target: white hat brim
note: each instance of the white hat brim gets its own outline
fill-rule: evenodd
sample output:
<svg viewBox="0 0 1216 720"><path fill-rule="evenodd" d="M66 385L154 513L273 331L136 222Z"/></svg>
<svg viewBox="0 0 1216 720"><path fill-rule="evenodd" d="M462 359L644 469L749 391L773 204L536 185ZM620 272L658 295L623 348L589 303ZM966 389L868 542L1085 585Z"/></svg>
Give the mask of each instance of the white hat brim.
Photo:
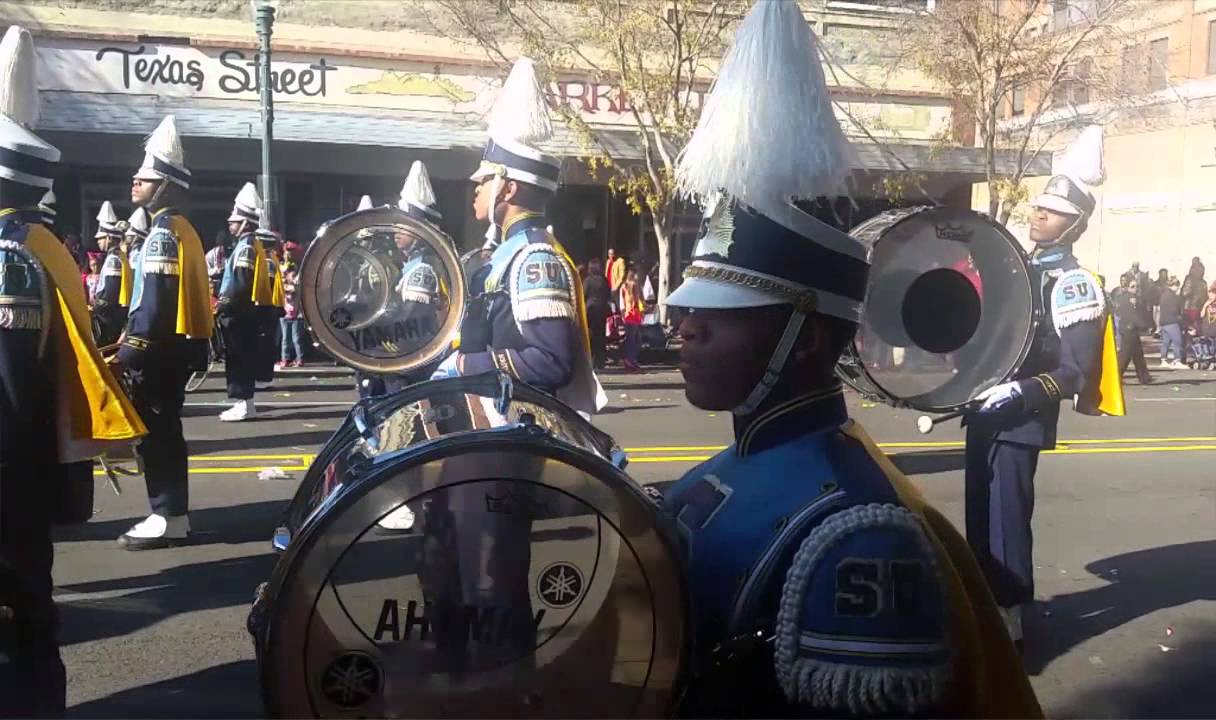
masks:
<svg viewBox="0 0 1216 720"><path fill-rule="evenodd" d="M1065 214L1074 215L1082 215L1083 211L1064 198L1056 195L1049 195L1046 194L1037 196L1032 205L1037 208L1042 208Z"/></svg>
<svg viewBox="0 0 1216 720"><path fill-rule="evenodd" d="M759 290L729 283L695 277L685 279L682 283L666 300L665 304L669 306L697 309L739 309L780 305L790 302L775 297Z"/></svg>

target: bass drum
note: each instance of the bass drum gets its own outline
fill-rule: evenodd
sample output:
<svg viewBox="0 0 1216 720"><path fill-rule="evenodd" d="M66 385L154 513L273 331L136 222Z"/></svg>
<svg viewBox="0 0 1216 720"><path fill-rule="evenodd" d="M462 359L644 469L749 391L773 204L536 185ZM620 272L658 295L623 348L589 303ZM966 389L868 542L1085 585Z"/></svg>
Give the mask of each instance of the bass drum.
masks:
<svg viewBox="0 0 1216 720"><path fill-rule="evenodd" d="M843 380L866 397L898 406L939 413L961 410L982 391L1011 377L1020 367L1031 347L1038 318L1027 260L1017 241L1004 227L973 211L940 207L918 207L885 212L857 226L850 234L870 247L871 271L864 315L855 340L845 352L837 369Z"/></svg>
<svg viewBox="0 0 1216 720"><path fill-rule="evenodd" d="M624 456L610 438L553 398L496 374L419 383L394 396L360 401L315 461L293 501L274 542L282 553L271 580L260 589L250 618L267 709L277 717L660 717L671 712L681 679L688 634L685 592L672 530L641 487L623 474Z"/></svg>

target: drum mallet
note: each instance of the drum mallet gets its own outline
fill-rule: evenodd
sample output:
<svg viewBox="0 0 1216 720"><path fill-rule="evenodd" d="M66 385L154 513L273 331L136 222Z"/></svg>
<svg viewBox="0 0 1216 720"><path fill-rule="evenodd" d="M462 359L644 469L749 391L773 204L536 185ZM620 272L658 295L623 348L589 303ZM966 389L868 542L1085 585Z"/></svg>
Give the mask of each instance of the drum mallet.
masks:
<svg viewBox="0 0 1216 720"><path fill-rule="evenodd" d="M917 425L918 431L922 434L927 434L931 433L937 424L957 418L975 410L976 403L970 403L961 409L935 417L924 415L919 416L917 420Z"/></svg>

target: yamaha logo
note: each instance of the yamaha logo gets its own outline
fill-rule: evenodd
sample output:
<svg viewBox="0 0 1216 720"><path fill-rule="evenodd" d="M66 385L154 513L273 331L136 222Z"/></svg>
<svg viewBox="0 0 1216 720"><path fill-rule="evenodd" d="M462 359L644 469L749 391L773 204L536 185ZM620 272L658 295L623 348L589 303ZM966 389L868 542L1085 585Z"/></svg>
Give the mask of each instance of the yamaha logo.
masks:
<svg viewBox="0 0 1216 720"><path fill-rule="evenodd" d="M361 706L380 692L382 685L382 673L378 665L366 654L353 652L342 655L329 664L325 672L322 681L322 692L329 701L339 706L349 708Z"/></svg>

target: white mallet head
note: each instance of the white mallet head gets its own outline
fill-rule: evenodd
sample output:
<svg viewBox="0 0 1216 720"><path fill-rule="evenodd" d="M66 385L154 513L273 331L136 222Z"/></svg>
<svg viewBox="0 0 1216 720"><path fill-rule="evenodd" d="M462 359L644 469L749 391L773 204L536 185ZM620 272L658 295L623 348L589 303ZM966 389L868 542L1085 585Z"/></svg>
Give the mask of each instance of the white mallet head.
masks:
<svg viewBox="0 0 1216 720"><path fill-rule="evenodd" d="M917 418L917 428L921 434L928 434L934 429L934 423L932 418L926 415L923 415Z"/></svg>

